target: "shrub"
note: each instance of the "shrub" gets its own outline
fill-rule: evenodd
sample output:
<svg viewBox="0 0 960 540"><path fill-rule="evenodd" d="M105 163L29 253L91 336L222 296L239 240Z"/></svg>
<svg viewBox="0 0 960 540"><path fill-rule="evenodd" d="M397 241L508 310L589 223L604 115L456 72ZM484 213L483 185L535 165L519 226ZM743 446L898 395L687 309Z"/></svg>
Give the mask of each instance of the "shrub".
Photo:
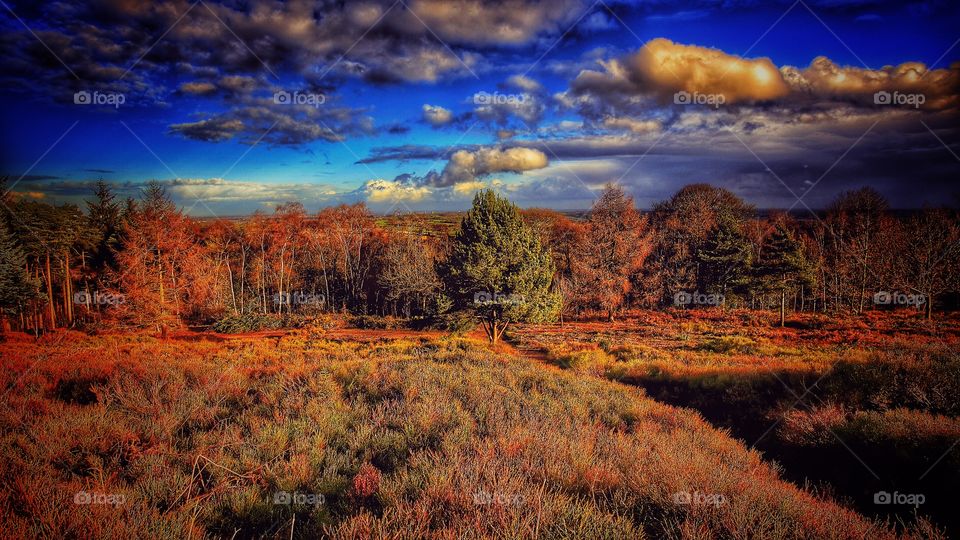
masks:
<svg viewBox="0 0 960 540"><path fill-rule="evenodd" d="M744 353L749 354L755 352L756 342L748 337L735 335L723 336L706 339L700 344L698 348L705 351L727 354L732 353Z"/></svg>

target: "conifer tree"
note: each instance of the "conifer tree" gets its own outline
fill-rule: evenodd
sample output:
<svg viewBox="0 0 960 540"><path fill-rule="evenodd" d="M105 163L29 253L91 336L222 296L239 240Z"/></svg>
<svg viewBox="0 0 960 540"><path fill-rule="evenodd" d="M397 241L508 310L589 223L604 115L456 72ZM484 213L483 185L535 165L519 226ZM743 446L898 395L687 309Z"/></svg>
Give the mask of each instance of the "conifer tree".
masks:
<svg viewBox="0 0 960 540"><path fill-rule="evenodd" d="M733 219L721 218L718 223L710 232L703 246L698 254L700 261L700 286L705 292L726 295L731 291L746 285L749 279L749 274L752 256L749 242Z"/></svg>
<svg viewBox="0 0 960 540"><path fill-rule="evenodd" d="M21 311L27 302L39 296L38 290L39 284L26 273L26 260L23 250L15 241L5 223L0 222L0 331L6 332L11 328L7 317Z"/></svg>
<svg viewBox="0 0 960 540"><path fill-rule="evenodd" d="M780 327L785 326L785 309L787 292L800 285L812 286L814 280L813 275L813 270L806 257L801 243L783 222L777 224L762 253L757 270L757 275L767 290L780 293Z"/></svg>
<svg viewBox="0 0 960 540"><path fill-rule="evenodd" d="M517 207L490 190L476 194L471 209L464 218L454 238L449 259L441 268L441 273L456 306L473 311L480 319L491 342L495 344L502 336L508 325L513 322L540 322L552 320L558 312L560 305L559 296L551 291L551 282L554 272L554 265L547 248L541 245L538 237L523 221Z"/></svg>

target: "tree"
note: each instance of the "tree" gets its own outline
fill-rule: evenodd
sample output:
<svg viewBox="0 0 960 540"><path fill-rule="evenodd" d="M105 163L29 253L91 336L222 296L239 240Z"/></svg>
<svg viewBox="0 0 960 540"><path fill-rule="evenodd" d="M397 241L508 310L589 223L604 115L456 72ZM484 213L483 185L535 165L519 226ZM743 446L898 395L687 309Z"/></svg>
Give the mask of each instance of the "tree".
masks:
<svg viewBox="0 0 960 540"><path fill-rule="evenodd" d="M453 240L449 258L441 267L441 273L456 306L473 311L480 318L490 342L496 344L511 322L538 322L552 320L557 314L560 304L559 296L550 289L554 268L549 252L541 243L537 235L525 225L516 206L489 189L475 195L472 208L463 219Z"/></svg>
<svg viewBox="0 0 960 540"><path fill-rule="evenodd" d="M373 270L385 237L383 232L376 224L371 213L364 203L322 209L317 216L317 225L320 230L320 235L314 235L311 244L316 256L322 259L325 284L327 291L327 303L332 306L335 299L329 295L334 288L329 285L330 280L338 282L343 293L340 297L344 308L349 308L361 313L366 313L368 308L368 293L377 286Z"/></svg>
<svg viewBox="0 0 960 540"><path fill-rule="evenodd" d="M868 187L842 193L828 209L825 222L829 235L830 248L828 262L833 272L834 293L841 302L844 298L855 313L862 313L869 289L879 287L891 281L894 250L889 249L894 219L888 215L889 205L886 199L874 189Z"/></svg>
<svg viewBox="0 0 960 540"><path fill-rule="evenodd" d="M552 287L561 297L561 308L559 314L561 326L563 322L563 315L569 307L583 304L578 294L577 277L574 273L576 266L575 261L580 257L586 228L583 223L575 222L560 212L546 209L528 209L522 211L524 221L537 232L543 245L548 246L555 265L555 274Z"/></svg>
<svg viewBox="0 0 960 540"><path fill-rule="evenodd" d="M925 318L931 319L935 297L956 288L960 279L960 225L952 214L946 209L925 209L905 220L904 226L905 238L904 262L900 265L903 274L902 281L908 288L924 295Z"/></svg>
<svg viewBox="0 0 960 540"><path fill-rule="evenodd" d="M717 293L726 296L730 290L747 284L752 260L751 245L736 222L728 218L721 218L718 223L711 231L699 253L700 265L700 288L709 293Z"/></svg>
<svg viewBox="0 0 960 540"><path fill-rule="evenodd" d="M188 300L188 292L193 282L188 270L192 269L195 276L203 273L190 261L196 257L198 252L192 222L177 209L160 183L152 181L145 190L143 197L125 228L123 247L118 256L118 263L121 273L120 285L125 295L124 306L132 319L138 324L155 326L161 334L165 335L168 327L179 325Z"/></svg>
<svg viewBox="0 0 960 540"><path fill-rule="evenodd" d="M25 305L30 301L40 297L39 290L39 283L26 272L26 258L22 249L14 240L5 223L0 222L0 331L6 334L10 329L9 316L18 313L23 313Z"/></svg>
<svg viewBox="0 0 960 540"><path fill-rule="evenodd" d="M119 236L122 226L121 207L106 181L98 180L94 192L96 200L87 202L89 226L95 234L93 249L89 263L89 272L97 277L102 277L109 270L115 270L116 266L115 254L120 244Z"/></svg>
<svg viewBox="0 0 960 540"><path fill-rule="evenodd" d="M436 255L434 247L416 231L412 230L403 233L399 233L387 243L382 256L382 264L378 282L385 290L387 301L402 303L405 316L410 318L413 304L418 306L421 313L426 312L427 302L434 294L440 285L435 269Z"/></svg>
<svg viewBox="0 0 960 540"><path fill-rule="evenodd" d="M805 256L802 243L796 239L792 232L782 220L776 227L764 247L757 270L757 276L765 285L767 289L779 293L780 299L780 327L785 326L785 309L787 292L800 285L810 286L813 282L813 272Z"/></svg>
<svg viewBox="0 0 960 540"><path fill-rule="evenodd" d="M620 186L608 184L592 208L587 221L587 227L581 254L576 263L579 276L579 294L589 302L607 313L609 320L613 321L615 315L622 307L631 291L632 285L631 277L640 269L651 248L651 243L647 228L647 220L636 211L632 197L628 196Z"/></svg>
<svg viewBox="0 0 960 540"><path fill-rule="evenodd" d="M727 220L739 226L754 213L754 209L730 191L705 184L691 184L683 187L668 200L655 205L652 212L652 222L655 232L655 242L646 271L650 280L658 284L662 298L669 299L678 291L691 289L701 284L699 254L712 230L723 220Z"/></svg>

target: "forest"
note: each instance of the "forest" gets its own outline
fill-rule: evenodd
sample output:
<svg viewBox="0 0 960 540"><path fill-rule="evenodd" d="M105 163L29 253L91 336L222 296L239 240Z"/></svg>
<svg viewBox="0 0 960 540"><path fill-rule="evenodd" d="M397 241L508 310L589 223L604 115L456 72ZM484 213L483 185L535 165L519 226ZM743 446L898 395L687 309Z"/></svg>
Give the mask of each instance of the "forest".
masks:
<svg viewBox="0 0 960 540"><path fill-rule="evenodd" d="M3 263L0 286L4 328L38 333L55 328L112 325L147 328L161 332L186 325L244 330L291 325L308 316L330 313L399 317L429 324L456 324L457 314L478 304L476 295L518 296L515 283L475 281L471 292L450 281L457 270L455 235L439 234L415 213L394 227L382 225L362 203L328 208L309 215L298 202L277 206L272 214L259 212L241 220L190 218L174 205L160 183L151 183L138 199L118 200L107 183L100 182L84 210L74 205L53 206L42 201L7 196L0 237ZM960 221L956 212L942 207L895 213L886 199L870 187L843 193L825 211L805 216L783 212L760 212L729 191L704 184L692 184L648 211L639 211L623 188L609 184L582 220L555 211L535 208L519 211L523 221L508 226L529 239L528 253L544 253L553 305L539 313L537 321L596 316L612 320L630 308L711 307L780 310L782 324L786 312L860 313L872 309L915 309L932 318L934 311L956 308L960 283Z"/></svg>

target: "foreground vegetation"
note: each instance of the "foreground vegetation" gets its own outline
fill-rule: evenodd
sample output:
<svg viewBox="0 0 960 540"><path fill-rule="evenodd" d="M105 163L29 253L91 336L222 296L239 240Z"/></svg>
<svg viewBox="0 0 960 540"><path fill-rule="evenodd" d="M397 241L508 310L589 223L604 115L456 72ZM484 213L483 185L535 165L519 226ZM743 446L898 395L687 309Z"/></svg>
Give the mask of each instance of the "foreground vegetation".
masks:
<svg viewBox="0 0 960 540"><path fill-rule="evenodd" d="M139 334L88 336L72 332L49 333L36 343L24 337L4 344L0 386L5 390L0 407L0 519L4 533L20 537L97 538L314 538L320 536L336 538L889 538L901 533L786 482L759 455L689 411L651 401L641 390L556 369L505 353L492 353L479 342L458 338L384 340L365 344L324 339L324 330L308 327L276 339L162 340ZM937 534L922 520L904 535L928 538Z"/></svg>
<svg viewBox="0 0 960 540"><path fill-rule="evenodd" d="M559 327L527 326L517 335L522 348L542 354L547 361L568 370L642 387L657 401L696 409L714 425L722 427L783 466L786 477L799 483L809 482L865 513L911 523L917 514L932 516L937 523L956 531L960 525L955 512L955 487L960 480L960 403L956 398L960 390L960 318L953 317L932 325L918 314L872 313L857 319L830 319L813 315L794 315L786 329L772 329L768 322L777 315L758 316L750 311L641 312L619 324L575 323ZM876 492L924 494L922 506L875 504Z"/></svg>

